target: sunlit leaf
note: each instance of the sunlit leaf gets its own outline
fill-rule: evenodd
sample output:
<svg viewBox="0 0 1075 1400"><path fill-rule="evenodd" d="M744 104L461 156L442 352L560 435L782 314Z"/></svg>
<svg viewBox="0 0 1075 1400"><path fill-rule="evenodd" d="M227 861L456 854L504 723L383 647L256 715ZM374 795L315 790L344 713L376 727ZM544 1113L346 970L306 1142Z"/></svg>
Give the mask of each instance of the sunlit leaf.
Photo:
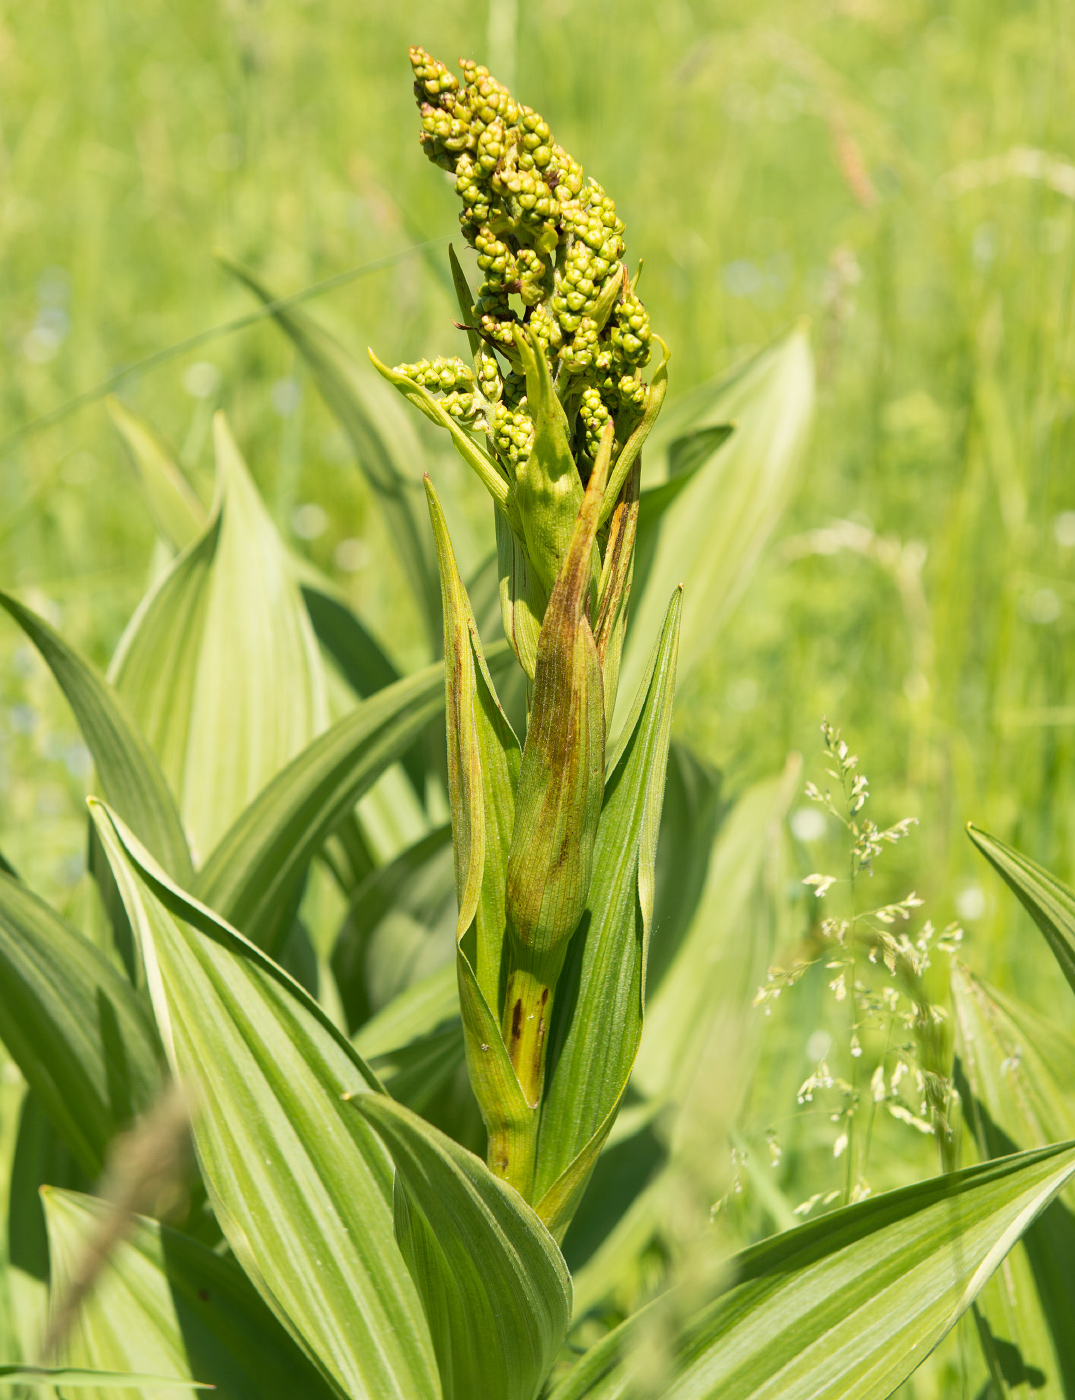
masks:
<svg viewBox="0 0 1075 1400"><path fill-rule="evenodd" d="M351 442L359 465L376 495L388 525L388 535L400 556L404 575L415 594L434 656L439 652L440 611L435 569L426 529L419 482L413 468L422 458L413 428L375 378L312 318L296 308L273 306L274 318L305 360L325 400ZM275 299L250 272L227 261L223 264L267 305L273 305Z"/></svg>
<svg viewBox="0 0 1075 1400"><path fill-rule="evenodd" d="M103 1371L64 1367L42 1367L19 1365L0 1365L0 1386L52 1387L61 1385L66 1389L88 1389L98 1391L102 1389L143 1390L147 1387L185 1390L212 1390L211 1386L199 1381L176 1380L166 1376Z"/></svg>
<svg viewBox="0 0 1075 1400"><path fill-rule="evenodd" d="M1075 892L1038 864L1009 846L968 823L968 833L972 841L1000 874L1038 925L1070 986L1075 990Z"/></svg>
<svg viewBox="0 0 1075 1400"><path fill-rule="evenodd" d="M170 453L150 426L111 395L105 402L111 419L129 451L158 532L178 551L190 544L205 529L206 512Z"/></svg>
<svg viewBox="0 0 1075 1400"><path fill-rule="evenodd" d="M92 1177L100 1173L110 1138L150 1101L158 1083L158 1045L152 1023L134 989L101 952L22 884L0 873L0 1037L83 1170Z"/></svg>
<svg viewBox="0 0 1075 1400"><path fill-rule="evenodd" d="M800 326L724 379L701 387L663 411L650 442L655 446L672 444L691 431L735 421L735 433L725 445L716 437L710 454L664 513L651 557L637 559L631 622L622 662L621 695L633 695L662 622L665 604L673 587L683 583L682 654L686 674L704 659L742 593L763 548L794 493L813 406L814 378L807 331Z"/></svg>
<svg viewBox="0 0 1075 1400"><path fill-rule="evenodd" d="M964 1313L1013 1244L1075 1173L1075 1144L1065 1143L978 1166L862 1201L755 1245L730 1261L731 1286L679 1329L668 1374L658 1390L664 1400L886 1400ZM643 1312L601 1341L552 1392L550 1400L623 1400L635 1393L630 1376L638 1356L631 1351L645 1336ZM675 1306L672 1298L650 1305L655 1309Z"/></svg>
<svg viewBox="0 0 1075 1400"><path fill-rule="evenodd" d="M443 706L443 666L438 663L381 690L347 714L316 739L268 784L225 834L198 875L194 892L261 947L275 949L288 929L305 872L314 854L381 774L404 752Z"/></svg>
<svg viewBox="0 0 1075 1400"><path fill-rule="evenodd" d="M956 965L952 971L952 998L958 1050L956 1085L962 1098L964 1117L983 1159L1075 1137L1075 1043L1070 1035ZM1049 1205L998 1271L979 1300L976 1320L987 1358L1006 1384L1018 1391L1020 1373L1027 1378L1038 1400L1062 1400L1075 1392L1075 1333L1070 1322L1075 1313L1075 1216L1072 1212L1073 1192L1069 1189Z"/></svg>
<svg viewBox="0 0 1075 1400"><path fill-rule="evenodd" d="M533 1400L549 1370L566 1333L571 1311L571 1284L566 1267L553 1238L515 1190L494 1176L481 1160L401 1106L382 1096L363 1095L352 1102L383 1138L396 1164L395 1233L420 1293L432 1331L445 1400Z"/></svg>
<svg viewBox="0 0 1075 1400"><path fill-rule="evenodd" d="M642 1032L646 964L653 911L655 854L667 761L676 671L680 593L676 589L670 602L664 627L625 734L626 741L610 766L594 855L594 872L581 925L573 940L557 991L558 1003L572 1012L554 1019L550 1032L548 1083L542 1111L535 1189L538 1213L561 1239L609 1130L630 1077Z"/></svg>
<svg viewBox="0 0 1075 1400"><path fill-rule="evenodd" d="M153 1220L137 1216L108 1254L93 1287L77 1311L62 1356L68 1367L175 1377L166 1388L196 1379L213 1385L220 1400L296 1400L329 1400L339 1392L325 1381L278 1322L235 1261ZM109 1207L92 1196L48 1188L43 1192L51 1261L53 1298L59 1298L85 1265L88 1250L93 1249Z"/></svg>
<svg viewBox="0 0 1075 1400"><path fill-rule="evenodd" d="M93 757L100 791L169 873L182 882L191 878L191 860L179 815L165 776L150 746L131 718L125 705L95 668L38 616L6 594L0 593L0 605L13 617L44 658L70 704L83 737Z"/></svg>
<svg viewBox="0 0 1075 1400"><path fill-rule="evenodd" d="M366 1091L377 1081L318 1005L279 966L168 880L114 815L95 803L92 812L143 952L154 1009L173 1073L191 1098L196 1151L213 1210L237 1259L280 1320L299 1338L325 1375L347 1396L418 1400L438 1394L431 1344L417 1295L392 1235L390 1166L378 1141L342 1095Z"/></svg>
<svg viewBox="0 0 1075 1400"><path fill-rule="evenodd" d="M221 414L214 423L218 484L214 513L206 529L181 553L143 601L120 643L109 675L160 758L200 857L204 859L234 820L284 765L306 746L327 723L327 701L321 660L290 559Z"/></svg>

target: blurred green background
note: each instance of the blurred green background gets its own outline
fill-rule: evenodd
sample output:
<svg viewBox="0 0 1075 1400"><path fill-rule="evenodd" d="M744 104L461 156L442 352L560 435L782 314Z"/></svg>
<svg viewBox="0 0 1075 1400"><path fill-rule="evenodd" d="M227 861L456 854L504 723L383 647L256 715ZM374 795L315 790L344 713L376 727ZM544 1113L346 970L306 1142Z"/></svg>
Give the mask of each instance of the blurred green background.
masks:
<svg viewBox="0 0 1075 1400"><path fill-rule="evenodd" d="M149 356L253 310L251 299L216 263L219 252L251 266L279 296L380 260L390 260L308 305L358 356L369 343L389 363L459 350L443 245L407 255L407 248L456 232L456 198L419 153L406 46L480 59L550 120L557 138L616 196L653 324L672 346L671 397L724 370L808 314L820 380L817 415L799 489L740 605L679 697L677 732L723 771L727 797L804 752L804 776L820 778L818 726L823 715L842 727L870 777L877 821L918 816L918 832L885 860L879 896L919 891L934 922L962 921L972 964L1044 1009L1067 1015L1049 955L961 834L970 818L1072 879L1072 744L1075 733L1075 340L1075 112L1071 5L899 0L662 0L469 0L377 6L330 0L188 0L184 5L40 2L0 9L0 354L0 581L60 623L65 634L105 664L153 569L154 528L99 396L43 425L70 400ZM120 396L161 430L204 495L211 490L210 416L222 404L285 537L336 578L397 663L409 669L424 659L421 630L369 493L340 432L279 330L262 320L124 377ZM90 765L67 709L12 625L0 627L0 847L35 887L60 902L84 870L82 801ZM477 564L493 537L481 489L431 436L428 463L449 497L462 561ZM804 873L834 860L830 831L806 806L791 815Z"/></svg>

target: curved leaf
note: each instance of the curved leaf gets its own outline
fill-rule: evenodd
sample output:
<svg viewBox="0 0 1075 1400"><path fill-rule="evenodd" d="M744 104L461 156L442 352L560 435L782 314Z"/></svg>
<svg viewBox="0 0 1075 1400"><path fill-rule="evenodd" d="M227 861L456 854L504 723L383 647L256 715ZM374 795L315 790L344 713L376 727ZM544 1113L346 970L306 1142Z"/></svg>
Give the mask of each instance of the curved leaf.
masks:
<svg viewBox="0 0 1075 1400"><path fill-rule="evenodd" d="M106 1146L115 1133L151 1101L159 1081L157 1040L150 1020L132 987L100 951L25 886L0 873L0 1038L38 1097L47 1114L85 1172L93 1178L103 1169Z"/></svg>
<svg viewBox="0 0 1075 1400"><path fill-rule="evenodd" d="M159 757L196 846L203 859L251 800L327 724L327 699L321 658L288 555L222 415L216 415L215 434L218 488L213 517L203 533L177 558L142 603L123 636L109 673Z"/></svg>
<svg viewBox="0 0 1075 1400"><path fill-rule="evenodd" d="M332 1400L339 1395L319 1374L263 1302L235 1261L151 1219L136 1216L106 1259L90 1293L80 1305L62 1355L69 1367L174 1377L169 1386L195 1379L213 1386L220 1400L296 1400ZM78 1273L110 1208L104 1201L79 1193L48 1188L42 1192L48 1229L53 1296L57 1297Z"/></svg>
<svg viewBox="0 0 1075 1400"><path fill-rule="evenodd" d="M405 577L414 590L434 655L439 651L439 607L435 571L417 493L417 485L407 466L421 459L416 438L402 414L395 416L380 398L378 382L357 364L339 342L300 309L275 305L273 296L249 271L225 260L223 265L267 305L272 307L275 320L305 360L328 407L350 439L360 467L374 491L385 516L390 538L399 552Z"/></svg>
<svg viewBox="0 0 1075 1400"><path fill-rule="evenodd" d="M212 1389L204 1383L195 1381L180 1381L164 1376L109 1372L68 1367L44 1367L20 1365L0 1365L0 1386L52 1387L61 1385L66 1389L90 1389L96 1391L103 1389L142 1390L149 1386L183 1390Z"/></svg>
<svg viewBox="0 0 1075 1400"><path fill-rule="evenodd" d="M594 873L583 919L572 943L557 991L557 1005L571 1007L571 1016L554 1016L549 1049L549 1084L542 1107L536 1186L538 1214L561 1239L616 1115L634 1063L642 1033L648 942L652 924L656 846L667 766L679 636L680 590L675 591L621 750L610 765L594 853Z"/></svg>
<svg viewBox="0 0 1075 1400"><path fill-rule="evenodd" d="M44 620L9 596L0 591L0 604L14 619L41 654L67 698L94 762L102 793L170 875L183 882L192 878L192 864L180 817L166 779L151 747L129 716L123 703L92 665L61 638Z"/></svg>
<svg viewBox="0 0 1075 1400"><path fill-rule="evenodd" d="M264 788L224 835L196 879L195 894L261 947L275 949L289 927L295 900L311 858L361 796L422 731L443 705L443 666L438 663L375 693L316 739Z"/></svg>
<svg viewBox="0 0 1075 1400"><path fill-rule="evenodd" d="M190 544L205 528L206 512L167 449L147 423L128 409L114 395L105 399L105 405L114 425L124 441L136 470L158 533L178 551Z"/></svg>
<svg viewBox="0 0 1075 1400"><path fill-rule="evenodd" d="M1066 1143L1013 1156L862 1201L751 1247L731 1261L732 1285L679 1331L670 1370L659 1392L666 1400L885 1400L914 1370L966 1310L1016 1240L1075 1173L1075 1144ZM595 1346L552 1392L549 1400L620 1400L632 1394L632 1347L645 1334L640 1325L648 1312L675 1302L660 1299Z"/></svg>
<svg viewBox="0 0 1075 1400"><path fill-rule="evenodd" d="M1041 866L1004 843L968 823L968 836L1015 893L1043 933L1070 986L1075 990L1075 893Z"/></svg>
<svg viewBox="0 0 1075 1400"><path fill-rule="evenodd" d="M420 1293L433 1336L445 1400L534 1400L565 1337L571 1313L571 1286L567 1268L553 1238L515 1190L494 1176L478 1158L401 1106L382 1096L362 1095L351 1102L384 1140L396 1166L395 1233Z"/></svg>
<svg viewBox="0 0 1075 1400"><path fill-rule="evenodd" d="M114 814L95 802L91 810L142 950L157 1020L173 1072L192 1100L194 1144L214 1212L237 1259L280 1320L300 1339L319 1368L345 1396L431 1400L438 1394L431 1344L417 1295L391 1233L389 1164L378 1141L342 1096L377 1085L372 1073L319 1007L279 966L167 879Z"/></svg>
<svg viewBox="0 0 1075 1400"><path fill-rule="evenodd" d="M951 988L958 1049L956 1085L964 1106L964 1116L982 1158L1000 1157L1018 1149L1037 1147L1075 1136L1075 1046L1070 1035L988 985L957 964L952 969ZM1070 1324L1075 1312L1075 1217L1071 1189L1048 1206L980 1297L976 1319L987 1360L1004 1375L1014 1369L1007 1361L1017 1359L1024 1373L1036 1375L1033 1390L1037 1400L1061 1400L1075 1392L1075 1332Z"/></svg>
<svg viewBox="0 0 1075 1400"><path fill-rule="evenodd" d="M736 433L725 446L716 441L707 458L662 516L654 547L648 556L639 548L632 602L634 613L624 651L620 686L632 695L642 676L651 647L661 628L665 601L675 585L686 586L682 624L685 674L703 659L741 595L763 547L789 501L796 484L813 408L814 378L807 331L801 325L723 380L701 387L663 412L652 437L671 444L691 431L736 420Z"/></svg>

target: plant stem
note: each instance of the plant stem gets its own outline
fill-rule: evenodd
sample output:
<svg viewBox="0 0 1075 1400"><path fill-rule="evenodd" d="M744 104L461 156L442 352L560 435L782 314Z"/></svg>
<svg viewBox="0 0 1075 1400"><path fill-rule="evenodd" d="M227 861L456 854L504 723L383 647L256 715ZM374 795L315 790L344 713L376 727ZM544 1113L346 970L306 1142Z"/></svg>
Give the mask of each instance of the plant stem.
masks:
<svg viewBox="0 0 1075 1400"><path fill-rule="evenodd" d="M548 1024L550 1020L553 984L526 966L516 966L509 974L504 1012L503 1037L510 1059L527 1100L534 1108L540 1102L543 1084Z"/></svg>

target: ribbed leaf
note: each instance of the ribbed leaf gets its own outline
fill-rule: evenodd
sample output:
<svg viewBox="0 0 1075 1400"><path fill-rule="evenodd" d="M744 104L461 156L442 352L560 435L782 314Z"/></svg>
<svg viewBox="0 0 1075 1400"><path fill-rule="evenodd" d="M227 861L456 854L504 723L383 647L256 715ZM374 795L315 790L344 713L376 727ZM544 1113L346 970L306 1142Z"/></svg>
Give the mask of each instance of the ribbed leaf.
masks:
<svg viewBox="0 0 1075 1400"><path fill-rule="evenodd" d="M247 807L217 845L197 878L196 895L261 947L276 948L289 926L295 899L312 856L378 777L404 752L443 705L443 668L439 663L383 689L342 718L298 755Z"/></svg>
<svg viewBox="0 0 1075 1400"><path fill-rule="evenodd" d="M105 403L113 423L128 449L158 532L178 551L189 545L205 529L206 512L169 452L149 424L126 408L116 397L110 396Z"/></svg>
<svg viewBox="0 0 1075 1400"><path fill-rule="evenodd" d="M280 1320L301 1340L320 1369L345 1396L418 1400L438 1394L431 1344L417 1295L392 1236L389 1164L376 1138L341 1096L370 1088L373 1075L315 1002L279 967L204 907L173 886L114 815L95 803L93 815L143 951L156 1016L173 1072L192 1098L194 1143L214 1211L234 1254Z"/></svg>
<svg viewBox="0 0 1075 1400"><path fill-rule="evenodd" d="M956 1082L963 1102L964 1116L983 1159L1075 1137L1075 1041L1031 1010L1003 996L957 965L952 970L952 995L959 1057ZM1027 1378L1037 1400L1061 1400L1075 1394L1075 1224L1071 1189L1050 1204L984 1291L978 1303L978 1327L988 1362L1000 1375L1003 1393L1023 1394L1022 1381Z"/></svg>
<svg viewBox="0 0 1075 1400"><path fill-rule="evenodd" d="M417 440L403 413L392 413L394 405L365 367L360 367L339 343L303 311L274 305L273 317L304 359L327 405L352 443L356 458L384 513L389 536L400 555L404 575L414 591L434 655L438 654L440 613L434 564L429 546L417 482L412 476L413 465L422 459ZM274 303L273 295L247 270L225 261L223 265L268 306Z"/></svg>
<svg viewBox="0 0 1075 1400"><path fill-rule="evenodd" d="M215 1386L218 1400L308 1400L331 1400L339 1394L318 1373L264 1303L236 1262L153 1220L135 1216L122 1240L111 1250L92 1289L78 1309L62 1356L68 1367L173 1377L164 1394L177 1382L197 1380ZM96 1197L47 1188L43 1193L48 1232L54 1300L76 1278L110 1208Z"/></svg>
<svg viewBox="0 0 1075 1400"><path fill-rule="evenodd" d="M969 823L968 834L973 842L1005 880L1038 925L1071 987L1075 990L1075 893L1040 865Z"/></svg>
<svg viewBox="0 0 1075 1400"><path fill-rule="evenodd" d="M567 1268L552 1237L515 1190L495 1177L478 1158L401 1106L382 1096L363 1095L352 1102L382 1137L396 1164L395 1233L423 1300L434 1341L445 1400L534 1400L565 1337L571 1312L571 1286Z"/></svg>
<svg viewBox="0 0 1075 1400"><path fill-rule="evenodd" d="M351 1042L381 1080L392 1097L427 1117L430 1106L456 1077L466 1061L460 1012L456 969L453 965L444 967L404 991L362 1026Z"/></svg>
<svg viewBox="0 0 1075 1400"><path fill-rule="evenodd" d="M743 1016L773 957L773 926L756 915L788 809L800 789L801 760L790 760L782 775L755 783L739 800L717 834L710 854L703 889L681 944L664 966L664 974L648 1005L646 1027L635 1071L635 1085L649 1097L684 1101L705 1042L718 1018ZM742 1044L744 1078L749 1072L745 1061L747 1045ZM741 931L749 925L753 936L744 939Z"/></svg>
<svg viewBox="0 0 1075 1400"><path fill-rule="evenodd" d="M520 759L519 743L500 706L436 493L427 479L427 494L440 572L445 656L445 684L449 787L457 895L456 958L460 1008L468 1072L489 1138L489 1160L494 1170L525 1192L533 1171L533 1111L523 1093L501 1037L498 1014L500 979L506 920L504 901L506 859L514 818Z"/></svg>
<svg viewBox="0 0 1075 1400"><path fill-rule="evenodd" d="M234 820L285 764L304 748L327 724L327 703L322 662L289 558L221 414L216 420L217 499L211 521L155 585L134 616L118 648L109 674L161 761L197 850L204 859Z"/></svg>
<svg viewBox="0 0 1075 1400"><path fill-rule="evenodd" d="M158 1043L150 1020L132 987L99 950L22 884L0 873L0 1037L78 1162L91 1178L103 1168L106 1147L114 1133L150 1102L158 1082Z"/></svg>
<svg viewBox="0 0 1075 1400"><path fill-rule="evenodd" d="M454 964L456 908L451 827L446 825L430 833L384 866L376 868L356 890L334 945L331 961L350 1033L410 986L445 964Z"/></svg>
<svg viewBox="0 0 1075 1400"><path fill-rule="evenodd" d="M131 719L124 704L96 669L38 616L6 594L0 593L0 602L40 652L70 703L80 730L94 760L101 792L170 875L182 882L191 879L191 860L179 815L165 776L149 744Z"/></svg>
<svg viewBox="0 0 1075 1400"><path fill-rule="evenodd" d="M549 1082L542 1107L536 1183L537 1210L557 1238L562 1237L613 1122L632 1070L642 1032L646 964L653 912L655 856L669 746L679 633L680 591L675 590L669 604L665 624L622 745L609 774L594 853L594 873L582 921L557 988L557 1005L570 1009L552 1022L549 1056Z"/></svg>
<svg viewBox="0 0 1075 1400"><path fill-rule="evenodd" d="M680 1331L669 1376L659 1389L662 1400L884 1400L907 1378L966 1310L1013 1244L1075 1173L1075 1144L1067 1143L1003 1159L862 1201L754 1246L730 1261L734 1283ZM630 1349L645 1313L637 1315L593 1349L552 1393L550 1400L620 1400L632 1394Z"/></svg>
<svg viewBox="0 0 1075 1400"><path fill-rule="evenodd" d="M639 554L632 605L636 613L625 645L621 686L633 695L662 622L665 603L673 586L685 585L682 656L688 669L702 661L738 600L765 543L792 496L812 412L814 392L813 368L806 329L799 327L724 380L702 386L663 413L651 440L669 445L693 430L736 422L736 432L725 446L716 440L709 457L665 511L650 560Z"/></svg>

